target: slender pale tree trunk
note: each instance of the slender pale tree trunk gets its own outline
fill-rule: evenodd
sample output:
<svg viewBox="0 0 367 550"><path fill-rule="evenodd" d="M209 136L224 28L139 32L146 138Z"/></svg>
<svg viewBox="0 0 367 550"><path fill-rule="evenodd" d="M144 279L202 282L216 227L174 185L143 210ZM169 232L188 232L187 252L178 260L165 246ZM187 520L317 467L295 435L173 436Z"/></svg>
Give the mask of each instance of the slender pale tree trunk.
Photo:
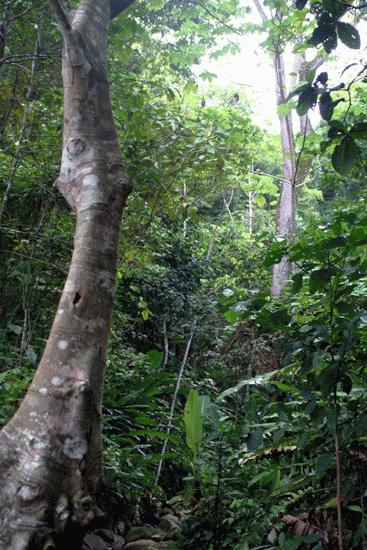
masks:
<svg viewBox="0 0 367 550"><path fill-rule="evenodd" d="M281 138L282 160L282 171L283 177L277 211L276 229L277 235L285 238L289 241L293 239L295 231L296 221L296 188L295 184L296 166L296 161L295 144L292 119L292 115L279 113L280 133ZM280 263L273 265L272 283L271 296L275 298L279 296L289 277L290 266L288 256L284 256ZM274 57L274 63L276 90L276 102L278 107L286 101L286 87L283 55L277 50Z"/></svg>
<svg viewBox="0 0 367 550"><path fill-rule="evenodd" d="M249 191L248 196L248 221L249 233L251 237L253 233L254 215L254 203L255 191Z"/></svg>
<svg viewBox="0 0 367 550"><path fill-rule="evenodd" d="M0 22L0 64L4 56L6 41L7 30L11 16L11 3L9 2L5 4Z"/></svg>
<svg viewBox="0 0 367 550"><path fill-rule="evenodd" d="M283 114L278 110L280 129L282 157L282 182L277 210L276 229L277 235L284 238L290 243L294 239L296 227L297 189L304 181L310 169L312 161L303 159L296 155L296 150L292 119L292 114ZM286 102L287 96L287 88L283 54L279 47L278 43L274 40L273 62L275 74L275 86L277 107ZM273 298L278 298L289 279L291 267L288 256L284 256L281 261L273 266L271 294ZM304 54L297 54L295 60L293 86L299 81L304 80L308 71L317 70L324 61L324 56L320 55L310 62L306 62ZM300 118L300 131L305 138L312 130L308 116L304 116ZM261 19L266 23L270 19L267 15L260 0L253 0ZM281 11L277 16L282 17Z"/></svg>
<svg viewBox="0 0 367 550"><path fill-rule="evenodd" d="M130 185L123 166L112 114L107 75L107 33L110 16L110 0L81 0L71 23L57 0L51 0L63 35L64 130L62 160L58 188L76 214L74 250L69 272L46 346L34 379L17 412L0 434L0 550L23 550L33 541L36 548L42 549L48 536L64 532L71 524L85 526L99 514L93 498L101 480L101 398L106 359L107 344L115 285L115 279L122 208L130 191ZM130 2L112 2L112 12L117 16Z"/></svg>

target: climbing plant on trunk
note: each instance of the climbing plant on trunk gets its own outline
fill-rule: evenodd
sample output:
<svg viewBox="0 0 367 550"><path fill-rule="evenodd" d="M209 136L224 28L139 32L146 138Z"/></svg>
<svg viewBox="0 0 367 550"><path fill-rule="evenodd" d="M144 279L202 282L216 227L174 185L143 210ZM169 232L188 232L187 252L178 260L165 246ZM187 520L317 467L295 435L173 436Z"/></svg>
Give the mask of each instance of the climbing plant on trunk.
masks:
<svg viewBox="0 0 367 550"><path fill-rule="evenodd" d="M0 549L22 550L32 544L41 549L50 536L61 536L72 524L83 527L99 514L94 497L101 478L101 396L105 368L107 345L115 283L118 247L122 209L131 188L123 165L112 113L107 72L107 35L110 17L116 16L131 4L131 0L81 0L76 10L69 14L58 0L50 0L55 13L64 42L62 65L64 92L64 130L61 168L57 186L76 215L74 250L69 272L46 346L34 379L17 412L0 434Z"/></svg>

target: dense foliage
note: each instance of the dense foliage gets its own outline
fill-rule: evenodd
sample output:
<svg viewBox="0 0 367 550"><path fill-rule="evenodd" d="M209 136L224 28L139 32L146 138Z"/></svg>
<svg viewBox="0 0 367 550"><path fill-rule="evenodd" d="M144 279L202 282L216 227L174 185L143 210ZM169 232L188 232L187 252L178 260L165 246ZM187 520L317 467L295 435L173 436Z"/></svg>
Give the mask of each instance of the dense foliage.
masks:
<svg viewBox="0 0 367 550"><path fill-rule="evenodd" d="M122 518L131 525L152 522L173 497L188 513L172 548L204 549L341 548L366 548L367 404L366 400L367 314L367 241L365 140L367 136L365 65L346 84L330 83L327 72L309 74L288 97L285 109L296 108L301 117L318 103L323 121L306 140L300 135L298 147L300 158L313 158L313 169L299 191L297 240L289 245L275 235L276 206L281 182L280 138L254 124L248 99L232 89L199 88L192 71L207 52L214 56L237 51L234 36L258 27L248 23L249 1L243 9L236 0L201 2L153 0L137 3L112 24L110 40L110 73L115 118L124 157L134 189L125 210L104 402L105 492L101 497L114 525ZM0 253L1 309L0 340L0 422L3 426L14 412L33 375L51 323L72 250L73 216L54 187L59 165L62 110L59 57L60 36L44 3L13 0L5 3L0 48ZM361 45L356 25L366 11L359 3L268 0L271 11L283 10L282 25L269 21L269 36L293 43L298 52L313 47L331 52L340 40L354 50ZM293 266L292 279L278 301L269 299L271 266L288 254Z"/></svg>

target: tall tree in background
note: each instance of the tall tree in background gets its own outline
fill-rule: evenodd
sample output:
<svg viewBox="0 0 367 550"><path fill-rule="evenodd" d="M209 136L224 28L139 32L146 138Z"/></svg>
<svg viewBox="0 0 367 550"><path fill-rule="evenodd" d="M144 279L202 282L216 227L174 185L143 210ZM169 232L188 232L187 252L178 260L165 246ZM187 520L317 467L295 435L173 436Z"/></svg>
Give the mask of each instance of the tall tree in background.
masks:
<svg viewBox="0 0 367 550"><path fill-rule="evenodd" d="M118 16L133 0L83 0L73 15L69 14L58 0L51 0L63 38L64 129L62 161L58 188L76 214L74 253L55 319L35 377L16 414L0 433L0 548L18 550L26 548L35 535L42 537L36 544L40 549L51 528L61 533L70 522L83 526L90 522L98 513L93 497L101 479L101 397L105 366L108 336L114 291L122 208L130 191L130 185L122 163L120 150L113 120L107 75L107 35L110 18Z"/></svg>
<svg viewBox="0 0 367 550"><path fill-rule="evenodd" d="M288 242L293 240L296 228L297 189L305 179L311 166L311 161L302 161L296 151L295 136L291 112L283 112L280 107L286 103L288 95L288 90L284 58L285 38L286 34L281 32L282 24L284 27L285 11L280 2L275 8L267 13L260 0L253 0L262 21L269 27L270 22L270 49L273 60L275 83L276 103L278 110L282 155L282 181L278 206L276 224L276 235L286 238ZM279 297L289 278L290 270L289 258L285 255L281 261L273 266L271 296L274 298ZM308 72L317 70L324 61L323 56L317 56L312 62L307 62L303 53L296 53L294 57L293 67L294 83L304 80ZM309 116L299 116L301 133L305 138L312 130Z"/></svg>

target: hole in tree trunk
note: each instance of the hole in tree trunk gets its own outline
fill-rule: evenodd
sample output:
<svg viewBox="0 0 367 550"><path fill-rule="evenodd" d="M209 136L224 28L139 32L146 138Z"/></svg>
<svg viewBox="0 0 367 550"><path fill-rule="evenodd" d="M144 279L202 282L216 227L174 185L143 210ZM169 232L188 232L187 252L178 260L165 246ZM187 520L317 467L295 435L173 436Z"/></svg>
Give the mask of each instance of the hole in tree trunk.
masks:
<svg viewBox="0 0 367 550"><path fill-rule="evenodd" d="M75 294L73 302L74 307L79 302L81 298L81 295L78 290Z"/></svg>

